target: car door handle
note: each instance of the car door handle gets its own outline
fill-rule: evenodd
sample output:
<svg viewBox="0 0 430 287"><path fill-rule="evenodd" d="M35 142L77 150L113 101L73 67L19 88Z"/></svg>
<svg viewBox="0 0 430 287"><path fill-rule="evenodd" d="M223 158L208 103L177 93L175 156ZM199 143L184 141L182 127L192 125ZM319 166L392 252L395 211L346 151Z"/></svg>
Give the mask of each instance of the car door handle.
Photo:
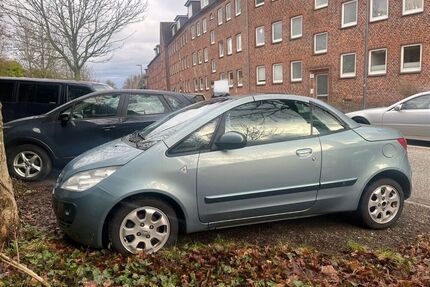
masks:
<svg viewBox="0 0 430 287"><path fill-rule="evenodd" d="M112 126L108 126L101 128L105 131L110 131L116 128L117 127L113 125Z"/></svg>
<svg viewBox="0 0 430 287"><path fill-rule="evenodd" d="M307 148L303 149L300 149L296 151L297 156L300 157L307 157L311 155L312 155L313 151L311 148Z"/></svg>

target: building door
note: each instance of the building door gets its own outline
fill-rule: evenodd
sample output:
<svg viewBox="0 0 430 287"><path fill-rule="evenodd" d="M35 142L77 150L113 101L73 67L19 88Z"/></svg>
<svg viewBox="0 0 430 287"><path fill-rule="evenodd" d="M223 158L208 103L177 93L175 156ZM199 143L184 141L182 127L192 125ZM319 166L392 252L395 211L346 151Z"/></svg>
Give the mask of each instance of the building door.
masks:
<svg viewBox="0 0 430 287"><path fill-rule="evenodd" d="M316 97L319 99L327 102L328 101L329 91L329 77L328 73L322 73L320 74L316 74L315 79L315 83Z"/></svg>

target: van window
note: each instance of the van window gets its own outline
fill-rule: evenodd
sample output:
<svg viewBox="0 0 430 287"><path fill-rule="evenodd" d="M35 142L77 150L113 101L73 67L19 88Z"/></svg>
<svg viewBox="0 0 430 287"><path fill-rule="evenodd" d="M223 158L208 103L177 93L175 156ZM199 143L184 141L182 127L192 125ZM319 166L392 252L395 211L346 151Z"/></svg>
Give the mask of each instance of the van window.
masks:
<svg viewBox="0 0 430 287"><path fill-rule="evenodd" d="M79 86L71 85L69 86L68 87L68 92L67 101L70 101L77 98L90 93L93 92L89 87L83 86Z"/></svg>
<svg viewBox="0 0 430 287"><path fill-rule="evenodd" d="M14 95L14 83L12 82L0 82L0 101L3 102L15 102Z"/></svg>
<svg viewBox="0 0 430 287"><path fill-rule="evenodd" d="M51 104L57 104L58 102L59 89L59 85L44 84L24 83L20 83L19 88L18 98L18 102L36 103Z"/></svg>

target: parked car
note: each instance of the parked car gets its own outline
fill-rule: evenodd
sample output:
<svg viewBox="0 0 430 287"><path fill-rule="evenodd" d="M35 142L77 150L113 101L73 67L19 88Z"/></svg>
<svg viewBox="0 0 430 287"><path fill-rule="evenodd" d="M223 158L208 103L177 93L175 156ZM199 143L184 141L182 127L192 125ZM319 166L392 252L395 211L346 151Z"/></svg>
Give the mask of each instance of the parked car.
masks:
<svg viewBox="0 0 430 287"><path fill-rule="evenodd" d="M407 139L417 140L430 141L430 90L429 92L421 93L414 95L394 104L387 108L377 108L358 111L346 114L351 118L357 122L363 124L369 124L377 126L392 128L397 130L403 134Z"/></svg>
<svg viewBox="0 0 430 287"><path fill-rule="evenodd" d="M143 128L172 112L195 102L193 97L175 93L144 90L112 90L93 93L74 100L55 109L45 115L26 118L7 123L4 128L4 136L9 168L11 175L22 180L35 181L43 179L50 173L52 166L63 167L69 161L78 155L90 149Z"/></svg>
<svg viewBox="0 0 430 287"><path fill-rule="evenodd" d="M67 102L79 97L96 91L111 90L112 88L105 84L93 82L88 82L60 80L24 78L0 77L0 101L3 105L3 119L5 123L20 118L30 116L43 114Z"/></svg>
<svg viewBox="0 0 430 287"><path fill-rule="evenodd" d="M380 229L392 226L401 215L404 202L411 194L411 171L406 152L406 141L397 131L367 126L361 126L327 104L311 98L285 95L257 95L243 97L219 98L195 104L172 114L137 133L111 142L83 154L68 164L61 174L54 189L54 208L60 226L68 237L86 245L100 248L109 244L122 253L154 252L175 241L179 230L194 232L224 227L340 212L355 211L367 227Z"/></svg>

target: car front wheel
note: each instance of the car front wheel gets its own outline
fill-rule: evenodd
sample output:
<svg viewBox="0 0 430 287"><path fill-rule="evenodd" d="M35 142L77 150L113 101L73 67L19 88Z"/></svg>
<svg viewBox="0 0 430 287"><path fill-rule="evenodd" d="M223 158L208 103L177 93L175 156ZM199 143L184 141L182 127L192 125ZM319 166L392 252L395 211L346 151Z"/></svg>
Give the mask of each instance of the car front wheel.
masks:
<svg viewBox="0 0 430 287"><path fill-rule="evenodd" d="M395 181L391 179L380 179L369 185L364 192L360 204L358 211L359 216L366 227L374 229L384 229L390 227L395 224L401 215L404 204L404 193L402 187Z"/></svg>
<svg viewBox="0 0 430 287"><path fill-rule="evenodd" d="M166 203L158 199L146 197L136 199L122 203L119 209L114 214L110 223L109 232L110 240L114 249L123 254L153 253L158 251L165 246L175 244L178 232L178 221L174 209Z"/></svg>
<svg viewBox="0 0 430 287"><path fill-rule="evenodd" d="M22 145L12 150L12 152L8 153L8 163L10 172L13 177L26 181L38 181L42 180L51 172L52 166L51 158L49 156L43 149L37 146L28 144L29 145Z"/></svg>

